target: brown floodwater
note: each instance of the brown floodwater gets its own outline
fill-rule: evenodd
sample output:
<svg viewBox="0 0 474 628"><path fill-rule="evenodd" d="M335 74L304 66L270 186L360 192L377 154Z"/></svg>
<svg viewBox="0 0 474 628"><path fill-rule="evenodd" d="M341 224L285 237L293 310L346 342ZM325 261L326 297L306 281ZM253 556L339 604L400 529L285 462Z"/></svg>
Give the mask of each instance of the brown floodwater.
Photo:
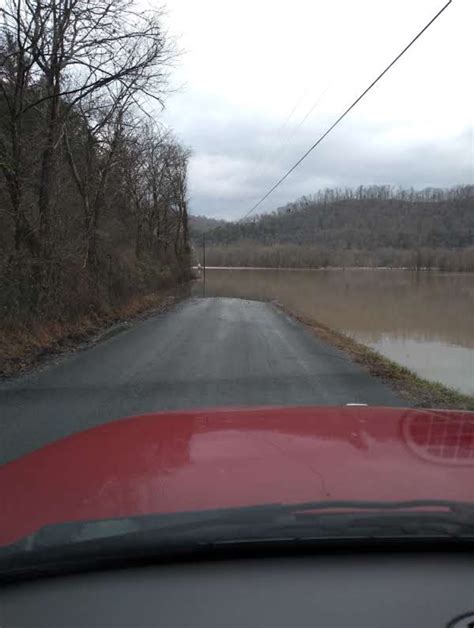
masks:
<svg viewBox="0 0 474 628"><path fill-rule="evenodd" d="M474 274L427 272L375 269L286 270L278 269L208 269L206 273L206 296L227 296L261 300L277 300L292 311L343 332L430 380L437 381L469 394L474 394ZM194 294L203 294L202 280L194 284Z"/></svg>

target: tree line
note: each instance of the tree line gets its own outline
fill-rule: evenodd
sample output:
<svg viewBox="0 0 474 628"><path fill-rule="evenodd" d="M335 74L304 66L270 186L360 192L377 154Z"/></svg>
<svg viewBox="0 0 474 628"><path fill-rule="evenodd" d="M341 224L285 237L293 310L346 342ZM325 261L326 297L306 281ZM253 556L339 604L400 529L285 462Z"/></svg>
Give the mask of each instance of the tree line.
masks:
<svg viewBox="0 0 474 628"><path fill-rule="evenodd" d="M324 190L277 209L273 213L257 216L247 221L229 223L218 226L207 233L208 253L207 262L212 265L299 267L352 266L391 266L417 268L442 268L448 270L474 270L474 186L467 185L446 189L403 190L385 186L361 186L357 188Z"/></svg>
<svg viewBox="0 0 474 628"><path fill-rule="evenodd" d="M287 268L307 268L312 269L334 267L367 267L400 268L416 270L435 270L458 272L474 272L474 247L457 250L442 248L435 249L425 248L412 251L399 249L385 248L370 250L366 249L334 250L307 245L285 244L262 245L247 241L226 245L214 245L207 247L206 258L207 265L221 267ZM198 259L201 252L197 249Z"/></svg>
<svg viewBox="0 0 474 628"><path fill-rule="evenodd" d="M123 302L134 294L147 292L189 276L189 249L187 213L187 165L190 153L149 113L162 107L167 93L169 75L178 51L163 29L161 12L141 10L134 0L8 0L1 10L0 37L0 276L1 285L0 312L1 321L73 316Z"/></svg>

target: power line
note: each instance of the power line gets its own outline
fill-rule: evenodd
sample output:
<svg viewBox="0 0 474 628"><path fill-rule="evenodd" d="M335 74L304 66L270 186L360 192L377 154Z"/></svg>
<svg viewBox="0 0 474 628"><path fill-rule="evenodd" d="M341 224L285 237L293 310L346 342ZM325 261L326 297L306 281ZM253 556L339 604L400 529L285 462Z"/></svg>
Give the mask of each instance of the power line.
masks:
<svg viewBox="0 0 474 628"><path fill-rule="evenodd" d="M284 121L280 126L278 130L278 132L282 132L293 116L296 111L299 107L303 101L308 91L308 88L306 88L298 100L295 104L285 120Z"/></svg>
<svg viewBox="0 0 474 628"><path fill-rule="evenodd" d="M326 87L320 94L317 99L312 105L305 115L294 129L292 135L290 139L294 136L295 132L299 129L314 112L323 99L325 95L329 90L331 86L330 82Z"/></svg>
<svg viewBox="0 0 474 628"><path fill-rule="evenodd" d="M329 90L331 84L328 84L325 89L321 92L316 100L300 121L291 129L289 133L284 140L277 148L274 153L273 156L282 148L281 155L288 148L297 131L303 126L306 121L315 111L322 101L325 95Z"/></svg>
<svg viewBox="0 0 474 628"><path fill-rule="evenodd" d="M393 60L344 112L336 120L317 140L303 155L277 182L239 221L244 220L272 194L281 184L306 158L345 117L365 96L379 81L398 61L408 50L424 33L447 8L451 4L453 0L449 0L438 12L409 43Z"/></svg>
<svg viewBox="0 0 474 628"><path fill-rule="evenodd" d="M303 101L308 91L308 86L298 99L285 119L280 124L275 132L277 136L282 135L291 119ZM259 178L263 173L265 169L265 162L267 162L274 158L279 148L279 145L270 152L267 151L267 154L262 154L255 167L255 171L252 178ZM243 185L250 179L250 173L244 180Z"/></svg>
<svg viewBox="0 0 474 628"><path fill-rule="evenodd" d="M318 97L315 103L314 102L310 109L304 116L292 129L290 128L288 133L286 133L281 142L277 145L269 156L267 163L267 171L268 169L268 162L276 156L280 151L280 153L288 147L289 143L294 136L297 130L302 126L309 116L313 113L316 108L320 103L323 97L329 89L329 84ZM299 100L298 107L303 100L304 97ZM259 178L256 174L254 178ZM261 169L258 173L261 174Z"/></svg>
<svg viewBox="0 0 474 628"><path fill-rule="evenodd" d="M278 144L271 149L261 154L253 169L252 174L249 171L241 183L241 188L245 188L245 184L250 183L250 179L257 180L268 172L268 165L275 157L278 151L283 147L289 136L286 128L289 124L293 116L303 102L309 91L309 87L307 85L306 87L299 97L286 117L279 125L274 132L275 135L282 138ZM241 193L240 196L240 201L243 201L244 197L249 196ZM292 135L292 129L288 130Z"/></svg>

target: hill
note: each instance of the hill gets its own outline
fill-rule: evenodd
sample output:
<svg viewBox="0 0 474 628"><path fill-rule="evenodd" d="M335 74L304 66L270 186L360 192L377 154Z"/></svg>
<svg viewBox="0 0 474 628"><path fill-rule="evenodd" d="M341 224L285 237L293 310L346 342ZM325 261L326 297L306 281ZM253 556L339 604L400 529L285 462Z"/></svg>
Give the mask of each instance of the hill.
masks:
<svg viewBox="0 0 474 628"><path fill-rule="evenodd" d="M209 253L209 264L222 265L255 265L297 267L317 267L330 265L443 267L462 270L474 269L474 186L469 185L443 190L430 188L421 191L407 190L394 190L387 186L374 186L343 190L326 190L310 197L305 197L270 214L258 216L250 221L228 223L217 227L208 233Z"/></svg>
<svg viewBox="0 0 474 628"><path fill-rule="evenodd" d="M189 229L191 238L196 238L200 235L207 233L219 227L224 227L228 224L226 220L221 220L199 215L189 215L188 218Z"/></svg>

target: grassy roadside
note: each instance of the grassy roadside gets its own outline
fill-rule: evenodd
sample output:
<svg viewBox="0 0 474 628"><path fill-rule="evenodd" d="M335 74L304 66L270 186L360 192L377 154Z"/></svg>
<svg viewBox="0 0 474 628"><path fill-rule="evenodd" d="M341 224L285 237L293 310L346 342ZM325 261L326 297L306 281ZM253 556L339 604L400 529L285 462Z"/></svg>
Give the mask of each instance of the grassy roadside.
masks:
<svg viewBox="0 0 474 628"><path fill-rule="evenodd" d="M359 343L342 333L334 330L316 321L296 314L278 303L280 309L305 325L321 340L336 347L349 355L353 361L364 367L369 373L386 381L389 386L403 398L412 405L429 408L453 408L474 411L474 397L466 395L444 385L421 378L408 369L388 359L377 352Z"/></svg>
<svg viewBox="0 0 474 628"><path fill-rule="evenodd" d="M0 327L0 378L11 377L22 373L42 363L53 356L66 352L76 350L85 343L94 341L101 332L105 332L117 324L167 310L188 294L187 286L179 286L174 289L146 295L138 295L129 300L126 304L105 310L99 314L93 314L68 321L38 321L28 325Z"/></svg>

